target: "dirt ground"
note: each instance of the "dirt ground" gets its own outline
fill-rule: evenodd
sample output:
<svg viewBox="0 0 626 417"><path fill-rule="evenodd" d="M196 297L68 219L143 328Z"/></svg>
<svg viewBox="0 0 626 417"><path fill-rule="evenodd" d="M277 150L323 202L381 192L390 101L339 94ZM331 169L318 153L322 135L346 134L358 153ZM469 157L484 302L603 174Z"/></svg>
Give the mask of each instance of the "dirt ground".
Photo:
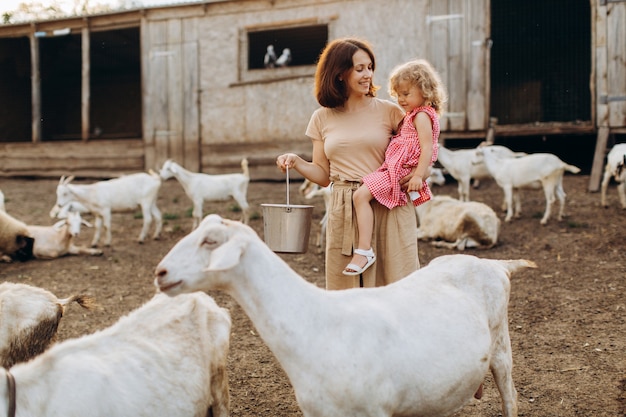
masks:
<svg viewBox="0 0 626 417"><path fill-rule="evenodd" d="M542 191L526 191L523 195L523 218L502 225L499 245L489 250L466 250L470 254L487 258L526 258L536 262L539 268L518 273L513 277L509 313L514 362L514 381L518 391L520 416L626 416L626 237L626 211L620 210L614 183L609 190L609 209L600 208L599 194L587 192L589 176L567 175L563 183L568 196L565 221L557 222L554 218L544 227L539 224L544 205ZM98 311L86 311L76 306L70 307L60 326L59 335L61 340L87 334L111 325L122 315L141 305L154 294L153 271L158 262L178 240L191 230L190 203L176 180L168 180L162 187L158 203L166 219L162 238L158 241L148 240L142 246L136 242L142 219L131 213L113 215L113 245L100 257L67 257L55 260L0 264L0 280L26 283L46 288L60 297L83 293L95 296L103 308ZM276 361L238 305L226 294L212 293L217 302L230 310L233 320L231 350L229 363L232 416L301 416L288 380ZM34 224L52 224L48 214L55 201L56 180L0 179L0 188L5 194L7 211L23 221ZM263 234L260 203L284 203L286 198L284 182L253 182L248 192L253 212L251 226ZM323 255L312 245L307 253L280 255L303 277L323 287ZM483 398L472 402L454 416L501 416L501 403L496 387L488 375ZM471 198L498 208L503 194L494 183L485 182L479 189L471 191ZM419 242L420 261L423 266L436 257L454 252ZM216 212L225 217L238 219L240 215L232 202L205 205L205 213ZM312 243L324 210L322 200L315 200ZM451 180L446 186L433 188L435 193L457 196L456 183ZM306 203L297 194L298 183L291 182L291 203ZM84 228L79 241L86 244L90 241L93 231Z"/></svg>

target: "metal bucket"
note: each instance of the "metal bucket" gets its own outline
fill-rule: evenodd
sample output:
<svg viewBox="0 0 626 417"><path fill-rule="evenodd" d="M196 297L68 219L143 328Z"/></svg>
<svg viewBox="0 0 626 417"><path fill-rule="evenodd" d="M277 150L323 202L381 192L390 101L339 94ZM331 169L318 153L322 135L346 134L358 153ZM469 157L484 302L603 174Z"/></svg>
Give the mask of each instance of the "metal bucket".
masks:
<svg viewBox="0 0 626 417"><path fill-rule="evenodd" d="M305 205L291 205L289 202L289 170L287 170L287 204L260 204L263 208L264 228L264 241L274 252L285 253L305 253L308 249L313 206Z"/></svg>

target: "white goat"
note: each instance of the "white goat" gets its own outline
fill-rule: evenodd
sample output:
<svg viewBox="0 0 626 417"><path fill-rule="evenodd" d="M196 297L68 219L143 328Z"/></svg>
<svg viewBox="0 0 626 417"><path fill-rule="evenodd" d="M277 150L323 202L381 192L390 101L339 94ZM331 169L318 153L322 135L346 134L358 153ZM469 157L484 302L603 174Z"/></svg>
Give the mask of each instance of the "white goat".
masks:
<svg viewBox="0 0 626 417"><path fill-rule="evenodd" d="M172 160L167 160L164 164L160 171L160 176L164 180L174 177L179 181L188 197L193 201L193 223L192 230L196 228L202 219L203 213L203 205L205 201L223 201L233 198L238 204L242 210L243 214L243 222L247 224L249 221L249 205L247 201L247 191L250 179L247 159L244 158L241 163L243 173L238 173L215 175L211 175L203 173L195 173L187 170Z"/></svg>
<svg viewBox="0 0 626 417"><path fill-rule="evenodd" d="M5 212L6 212L5 203L5 198L4 194L0 189L0 211Z"/></svg>
<svg viewBox="0 0 626 417"><path fill-rule="evenodd" d="M491 175L487 169L485 164L475 158L476 150L482 147L468 149L450 150L440 145L438 153L438 161L458 183L459 200L464 201L470 201L470 184L472 179L478 180L491 178ZM504 146L498 145L491 145L490 148L502 158L515 158L526 154L522 152L515 152Z"/></svg>
<svg viewBox="0 0 626 417"><path fill-rule="evenodd" d="M606 199L606 193L611 177L613 177L617 183L617 189L622 209L626 209L626 143L614 145L607 155L607 161L601 186L601 205L604 207L608 207Z"/></svg>
<svg viewBox="0 0 626 417"><path fill-rule="evenodd" d="M86 295L76 295L63 299L59 299L53 294L45 289L29 285L7 282L2 282L0 286L0 345L0 367L9 368L17 363L27 361L45 351L51 343L55 341L59 323L68 305L75 301L84 309L91 309L96 306L95 299Z"/></svg>
<svg viewBox="0 0 626 417"><path fill-rule="evenodd" d="M34 240L29 231L26 224L3 211L0 211L0 253L3 259L11 258L10 260L26 261L33 258L33 250Z"/></svg>
<svg viewBox="0 0 626 417"><path fill-rule="evenodd" d="M512 361L507 314L511 272L535 265L527 260L488 260L466 255L449 255L435 259L427 266L399 281L384 287L327 291L303 279L266 245L251 227L210 214L198 228L177 243L161 261L155 271L155 285L168 294L216 289L223 290L238 302L284 369L293 386L299 406L306 417L351 416L373 417L449 415L464 406L478 390L489 368L502 397L504 417L517 416L516 392L512 379Z"/></svg>
<svg viewBox="0 0 626 417"><path fill-rule="evenodd" d="M500 227L500 221L493 209L484 203L473 201L461 201L448 196L435 196L429 202L415 207L419 222L418 233L418 239L424 240L439 239L431 242L432 245L445 248L463 250L467 248L491 248L497 243Z"/></svg>
<svg viewBox="0 0 626 417"><path fill-rule="evenodd" d="M102 255L102 251L98 249L75 245L74 240L79 234L82 223L91 228L91 224L83 220L79 212L71 211L64 213L65 218L50 226L28 225L27 227L31 235L34 239L33 254L35 258L44 259L52 259L67 255Z"/></svg>
<svg viewBox="0 0 626 417"><path fill-rule="evenodd" d="M231 324L229 313L217 305L208 295L199 292L181 297L170 297L160 294L107 329L79 338L58 343L29 362L15 365L0 378L0 410L7 410L9 406L8 373L13 376L17 387L16 405L17 416L51 417L55 416L76 417L170 417L175 416L204 417L210 415L217 417L227 417L229 404L227 369L227 356Z"/></svg>
<svg viewBox="0 0 626 417"><path fill-rule="evenodd" d="M488 170L499 186L503 189L507 210L505 222L510 221L513 216L520 217L521 213L521 206L520 199L516 197L515 214L513 208L513 194L515 190L530 185L538 180L542 186L546 200L546 206L543 218L539 221L542 225L546 224L550 216L552 203L558 198L560 207L557 218L562 221L566 195L563 189L562 180L565 171L576 173L581 172L578 167L565 163L555 155L548 153L536 153L516 158L501 158L491 146L477 148L476 156L482 159Z"/></svg>
<svg viewBox="0 0 626 417"><path fill-rule="evenodd" d="M159 239L162 227L162 216L156 204L158 194L161 184L161 178L156 174L136 173L105 181L84 185L70 184L74 177L61 177L56 191L57 195L56 205L59 209L71 202L76 201L80 203L95 216L95 233L90 246L98 246L103 225L106 232L105 245L110 247L112 238L111 229L111 212L131 211L141 206L143 218L143 226L138 239L139 243L143 243L153 220L156 224L153 239Z"/></svg>

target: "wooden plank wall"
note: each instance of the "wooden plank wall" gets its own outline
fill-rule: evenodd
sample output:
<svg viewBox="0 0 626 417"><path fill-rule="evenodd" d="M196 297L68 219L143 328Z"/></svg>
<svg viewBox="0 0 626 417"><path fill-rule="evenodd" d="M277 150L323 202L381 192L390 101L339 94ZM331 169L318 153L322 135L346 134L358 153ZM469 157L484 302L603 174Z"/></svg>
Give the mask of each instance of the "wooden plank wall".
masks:
<svg viewBox="0 0 626 417"><path fill-rule="evenodd" d="M203 144L201 148L203 172L211 174L221 174L233 172L241 172L241 161L244 157L248 159L251 180L285 180L285 175L276 166L275 162L278 155L288 152L296 153L309 162L312 158L312 142L307 139L298 140L251 144L221 144L209 145ZM299 174L293 173L294 178L302 178Z"/></svg>
<svg viewBox="0 0 626 417"><path fill-rule="evenodd" d="M448 91L449 99L446 113L441 121L442 131L468 132L468 130L483 131L488 128L489 66L488 54L489 46L485 43L488 36L489 0L455 0L437 1L433 0L430 4L429 17L426 22L429 27L429 58L442 77Z"/></svg>
<svg viewBox="0 0 626 417"><path fill-rule="evenodd" d="M196 172L200 170L199 105L199 52L197 35L198 27L198 18L186 18L154 21L143 21L145 35L142 39L142 48L145 60L144 76L146 81L144 89L144 136L147 148L146 157L146 167L160 167L166 159L172 159L189 169Z"/></svg>
<svg viewBox="0 0 626 417"><path fill-rule="evenodd" d="M447 51L449 47L450 42L448 38L448 20L433 20L448 14L447 1L431 1L430 6L429 15L424 23L428 26L428 32L430 36L428 40L429 54L429 59L431 63L440 74L448 92L449 97L447 112L450 112L450 103L455 101L454 93L450 88L450 70L448 63ZM440 121L441 132L449 130L449 117L443 117Z"/></svg>
<svg viewBox="0 0 626 417"><path fill-rule="evenodd" d="M147 34L145 40L146 44L142 44L142 50L148 55L145 64L147 69L145 81L146 87L144 94L144 140L147 147L152 147L154 153L146 154L146 165L151 167L156 166L161 162L168 158L169 123L168 118L169 111L168 92L168 64L170 52L167 45L167 21L147 24L145 28ZM154 157L148 160L148 156Z"/></svg>
<svg viewBox="0 0 626 417"><path fill-rule="evenodd" d="M0 144L0 177L59 177L63 175L74 175L78 177L97 178L110 178L125 174L144 171L144 161L143 142L139 140L99 140L86 142L75 141L31 143L6 143Z"/></svg>
<svg viewBox="0 0 626 417"><path fill-rule="evenodd" d="M469 50L468 77L467 92L468 96L466 104L467 108L467 121L466 130L483 130L488 128L489 122L490 72L490 46L487 39L490 34L490 0L470 0L468 8L468 38L466 43Z"/></svg>
<svg viewBox="0 0 626 417"><path fill-rule="evenodd" d="M201 170L200 127L200 71L199 58L200 54L198 36L198 29L199 23L198 18L190 18L185 20L183 27L182 63L183 85L183 94L182 115L183 119L182 136L183 160L186 167L193 171L197 172Z"/></svg>
<svg viewBox="0 0 626 417"><path fill-rule="evenodd" d="M626 2L607 3L607 48L608 46L607 55L608 60L607 65L608 87L609 117L609 126L618 128L626 127Z"/></svg>

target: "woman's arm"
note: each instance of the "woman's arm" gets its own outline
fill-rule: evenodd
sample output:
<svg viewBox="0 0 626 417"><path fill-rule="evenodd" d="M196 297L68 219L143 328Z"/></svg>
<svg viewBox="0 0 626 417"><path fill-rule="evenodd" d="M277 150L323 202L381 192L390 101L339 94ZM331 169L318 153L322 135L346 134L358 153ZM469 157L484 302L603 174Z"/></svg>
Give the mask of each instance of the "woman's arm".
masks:
<svg viewBox="0 0 626 417"><path fill-rule="evenodd" d="M294 169L303 176L313 182L325 188L330 182L329 175L330 165L325 153L323 140L313 140L313 158L312 162L306 161L299 156L293 153L282 154L277 157L276 163L283 173L287 168Z"/></svg>

